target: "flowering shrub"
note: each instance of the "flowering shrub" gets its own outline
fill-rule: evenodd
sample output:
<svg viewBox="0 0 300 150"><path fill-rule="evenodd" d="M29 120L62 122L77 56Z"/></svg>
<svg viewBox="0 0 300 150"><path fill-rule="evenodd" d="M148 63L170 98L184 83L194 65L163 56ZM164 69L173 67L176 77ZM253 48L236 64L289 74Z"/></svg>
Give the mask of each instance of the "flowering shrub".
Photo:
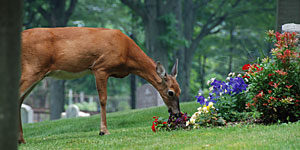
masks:
<svg viewBox="0 0 300 150"><path fill-rule="evenodd" d="M209 104L208 106L204 105L198 108L198 111L193 114L189 121L186 122L186 126L187 126L190 128L199 128L202 126L206 127L217 126L221 126L226 125L226 121L221 117L219 117L216 110L213 105L213 102L209 102Z"/></svg>
<svg viewBox="0 0 300 150"><path fill-rule="evenodd" d="M300 112L299 101L300 103L300 53L296 46L297 39L295 38L296 34L294 33L287 33L281 34L277 32L275 35L273 31L269 31L268 35L271 41L275 42L275 48L271 50L271 54L273 55L273 59L265 58L258 64L248 64L244 65L243 69L245 72L244 78L247 78L249 86L249 96L252 100L252 102L245 105L249 108L254 108L261 113L261 119L266 123L273 123L278 121L284 122L291 121L295 121L299 120Z"/></svg>
<svg viewBox="0 0 300 150"><path fill-rule="evenodd" d="M202 105L208 106L209 102L215 103L215 106L218 112L219 116L222 116L225 120L230 121L237 121L242 119L243 118L243 114L239 113L244 111L245 109L245 105L247 100L244 91L246 91L247 86L248 86L244 81L244 79L240 76L242 75L235 76L235 73L230 73L228 78L226 82L222 81L219 81L214 78L208 81L207 85L211 85L210 90L209 96L210 97L206 98L200 94L196 97L198 102Z"/></svg>
<svg viewBox="0 0 300 150"><path fill-rule="evenodd" d="M152 123L152 131L155 132L161 130L169 131L179 129L185 129L187 127L186 124L186 123L190 117L188 117L187 113L181 113L181 115L180 117L176 117L176 116L170 114L169 119L167 120L162 119L164 118L160 118L155 116L153 117L154 121Z"/></svg>

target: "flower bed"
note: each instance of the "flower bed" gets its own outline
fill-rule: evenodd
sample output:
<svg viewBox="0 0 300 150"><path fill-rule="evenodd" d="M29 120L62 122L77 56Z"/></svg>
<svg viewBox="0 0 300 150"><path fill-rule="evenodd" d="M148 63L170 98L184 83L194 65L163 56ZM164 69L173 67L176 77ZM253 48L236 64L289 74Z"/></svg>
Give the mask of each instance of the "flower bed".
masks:
<svg viewBox="0 0 300 150"><path fill-rule="evenodd" d="M190 117L186 114L182 114L179 118L170 115L169 120L165 122L162 118L154 117L152 129L155 132L159 130L164 130L169 131L179 129L188 129L204 127L222 126L227 124L225 122L244 122L258 118L265 123L288 122L294 122L300 120L300 52L296 45L297 41L295 33L285 33L281 34L277 32L276 35L273 31L269 31L268 36L269 40L275 43L275 47L271 51L273 58L258 59L257 63L244 65L241 69L245 72L242 76L241 74L230 73L226 79L226 81L217 80L214 78L208 81L210 93L206 99L200 92L196 98L200 106L196 112Z"/></svg>

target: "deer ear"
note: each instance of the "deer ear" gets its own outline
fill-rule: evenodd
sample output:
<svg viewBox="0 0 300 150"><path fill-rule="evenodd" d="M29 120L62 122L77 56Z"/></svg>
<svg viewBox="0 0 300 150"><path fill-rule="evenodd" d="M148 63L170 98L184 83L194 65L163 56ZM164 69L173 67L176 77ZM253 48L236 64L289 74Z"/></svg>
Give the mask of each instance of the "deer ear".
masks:
<svg viewBox="0 0 300 150"><path fill-rule="evenodd" d="M165 69L162 64L158 61L156 64L156 71L160 78L164 79L165 77L166 79L166 73Z"/></svg>
<svg viewBox="0 0 300 150"><path fill-rule="evenodd" d="M176 78L177 77L178 69L178 59L176 59L176 61L172 69L171 75Z"/></svg>

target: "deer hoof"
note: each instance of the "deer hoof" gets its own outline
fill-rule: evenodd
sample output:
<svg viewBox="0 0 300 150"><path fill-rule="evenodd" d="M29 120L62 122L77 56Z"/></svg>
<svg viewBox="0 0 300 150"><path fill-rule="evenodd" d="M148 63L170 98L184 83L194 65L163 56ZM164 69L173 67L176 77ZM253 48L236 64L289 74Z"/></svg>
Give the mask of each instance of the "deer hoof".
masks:
<svg viewBox="0 0 300 150"><path fill-rule="evenodd" d="M25 140L23 139L19 139L18 142L20 144L26 144Z"/></svg>
<svg viewBox="0 0 300 150"><path fill-rule="evenodd" d="M99 135L102 136L106 134L104 132L100 132Z"/></svg>

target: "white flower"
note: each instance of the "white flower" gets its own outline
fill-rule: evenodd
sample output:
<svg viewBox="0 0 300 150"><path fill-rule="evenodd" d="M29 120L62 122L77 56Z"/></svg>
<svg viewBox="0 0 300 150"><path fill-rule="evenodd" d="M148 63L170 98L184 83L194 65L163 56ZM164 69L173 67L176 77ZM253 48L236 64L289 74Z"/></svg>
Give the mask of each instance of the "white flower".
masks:
<svg viewBox="0 0 300 150"><path fill-rule="evenodd" d="M205 97L204 101L206 102L207 100Z"/></svg>
<svg viewBox="0 0 300 150"><path fill-rule="evenodd" d="M228 77L227 76L226 81L230 81L230 77Z"/></svg>
<svg viewBox="0 0 300 150"><path fill-rule="evenodd" d="M200 107L196 110L201 111L202 109L202 107Z"/></svg>
<svg viewBox="0 0 300 150"><path fill-rule="evenodd" d="M207 83L207 85L210 85L210 80L208 80Z"/></svg>
<svg viewBox="0 0 300 150"><path fill-rule="evenodd" d="M243 79L247 82L248 82L248 79L246 78Z"/></svg>
<svg viewBox="0 0 300 150"><path fill-rule="evenodd" d="M194 124L195 123L195 119L191 118L190 120L190 124Z"/></svg>
<svg viewBox="0 0 300 150"><path fill-rule="evenodd" d="M186 126L189 126L190 122L188 120L186 123Z"/></svg>
<svg viewBox="0 0 300 150"><path fill-rule="evenodd" d="M232 77L236 76L235 75L234 71L232 74Z"/></svg>
<svg viewBox="0 0 300 150"><path fill-rule="evenodd" d="M228 77L231 77L232 73L231 71L228 75Z"/></svg>
<svg viewBox="0 0 300 150"><path fill-rule="evenodd" d="M208 104L209 107L213 107L213 102L209 102L209 106Z"/></svg>
<svg viewBox="0 0 300 150"><path fill-rule="evenodd" d="M213 87L211 87L210 86L209 91L212 91L213 89Z"/></svg>
<svg viewBox="0 0 300 150"><path fill-rule="evenodd" d="M241 77L243 75L239 74L238 75L237 77Z"/></svg>
<svg viewBox="0 0 300 150"><path fill-rule="evenodd" d="M214 82L216 78L211 78L211 82Z"/></svg>
<svg viewBox="0 0 300 150"><path fill-rule="evenodd" d="M203 107L203 112L206 112L207 111L207 107Z"/></svg>

